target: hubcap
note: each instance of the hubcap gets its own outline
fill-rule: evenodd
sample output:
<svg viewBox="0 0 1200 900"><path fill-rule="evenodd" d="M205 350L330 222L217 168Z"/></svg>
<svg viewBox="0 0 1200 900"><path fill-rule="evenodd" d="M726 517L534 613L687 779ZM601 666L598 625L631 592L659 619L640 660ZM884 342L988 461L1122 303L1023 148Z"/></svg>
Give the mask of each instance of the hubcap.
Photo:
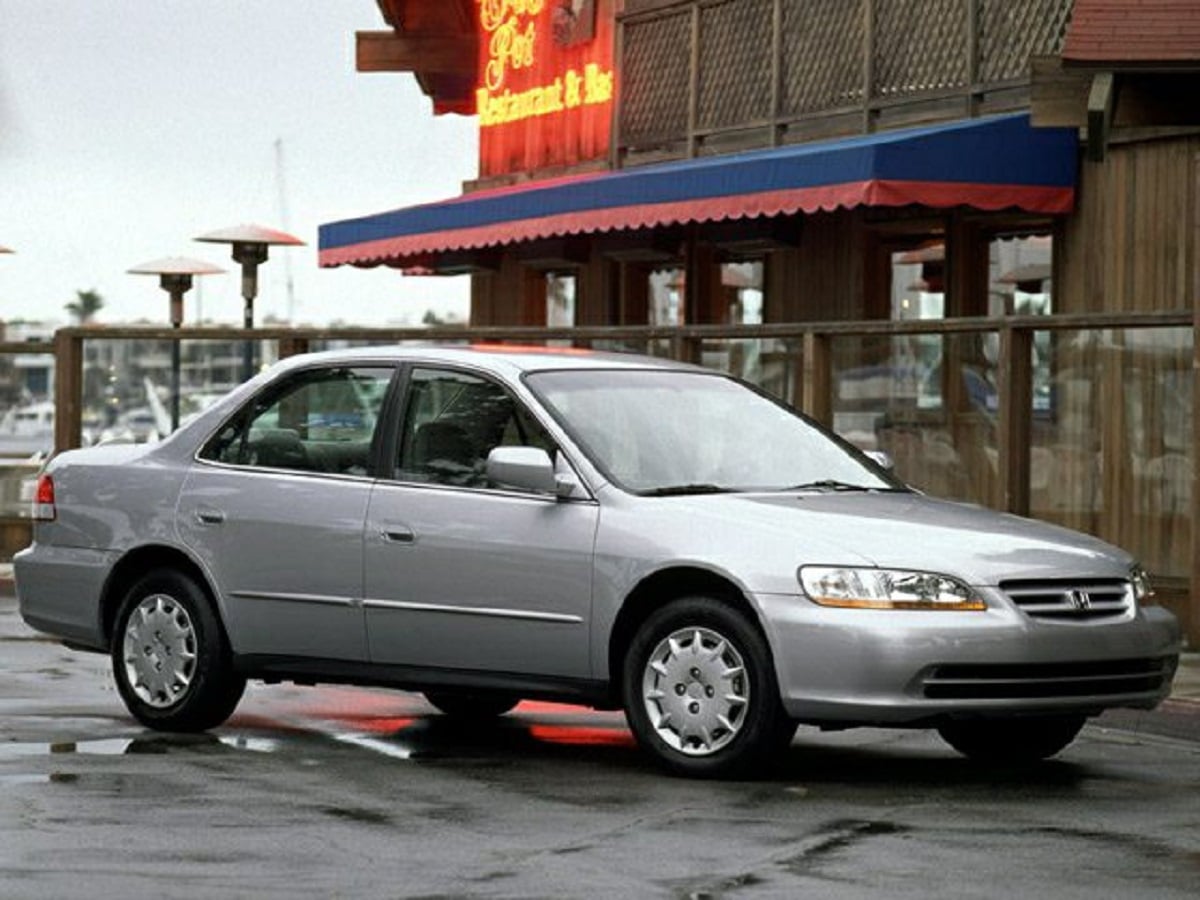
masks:
<svg viewBox="0 0 1200 900"><path fill-rule="evenodd" d="M151 707L165 708L174 704L186 693L195 673L197 656L195 627L187 610L169 595L157 594L144 598L133 611L126 624L123 641L123 660L126 679L138 698Z"/></svg>
<svg viewBox="0 0 1200 900"><path fill-rule="evenodd" d="M647 661L643 675L643 694L645 709L658 736L674 749L691 756L705 756L715 753L733 741L743 724L750 700L749 684L741 653L718 632L703 628L688 628L675 631L657 645Z"/></svg>

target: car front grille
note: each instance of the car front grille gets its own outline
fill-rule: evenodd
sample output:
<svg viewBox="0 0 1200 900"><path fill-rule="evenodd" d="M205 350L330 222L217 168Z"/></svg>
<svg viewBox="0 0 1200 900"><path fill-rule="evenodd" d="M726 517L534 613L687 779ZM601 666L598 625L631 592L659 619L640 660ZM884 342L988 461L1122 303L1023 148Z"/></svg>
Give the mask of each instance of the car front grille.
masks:
<svg viewBox="0 0 1200 900"><path fill-rule="evenodd" d="M1092 581L1013 581L1001 583L1000 588L1011 601L1027 615L1037 619L1063 621L1087 621L1122 617L1132 610L1132 592L1127 581L1120 580L1096 580Z"/></svg>
<svg viewBox="0 0 1200 900"><path fill-rule="evenodd" d="M1171 680L1176 664L1176 657L1164 657L1078 663L986 664L949 664L936 667L924 678L923 695L931 699L994 700L999 699L1036 699L1110 696L1152 693L1160 690Z"/></svg>

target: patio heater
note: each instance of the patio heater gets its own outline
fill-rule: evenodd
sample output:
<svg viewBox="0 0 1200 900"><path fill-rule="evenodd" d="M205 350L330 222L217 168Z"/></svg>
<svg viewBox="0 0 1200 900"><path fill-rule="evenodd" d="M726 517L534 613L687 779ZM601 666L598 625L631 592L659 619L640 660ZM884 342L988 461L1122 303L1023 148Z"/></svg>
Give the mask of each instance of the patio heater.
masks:
<svg viewBox="0 0 1200 900"><path fill-rule="evenodd" d="M253 329L253 308L257 290L257 267L268 259L269 246L304 246L304 241L287 233L255 225L241 225L215 231L196 237L197 241L232 245L232 259L242 266L242 294L244 301L244 327L248 330ZM253 376L254 362L253 342L247 338L243 353L243 380L248 380Z"/></svg>
<svg viewBox="0 0 1200 900"><path fill-rule="evenodd" d="M148 275L159 275L160 287L169 293L170 301L170 320L173 328L180 329L183 319L183 296L191 289L194 276L222 273L226 271L203 261L181 257L168 257L144 263L127 270L129 274ZM172 341L171 360L171 406L170 411L172 432L178 428L180 415L180 390L181 342L177 339Z"/></svg>

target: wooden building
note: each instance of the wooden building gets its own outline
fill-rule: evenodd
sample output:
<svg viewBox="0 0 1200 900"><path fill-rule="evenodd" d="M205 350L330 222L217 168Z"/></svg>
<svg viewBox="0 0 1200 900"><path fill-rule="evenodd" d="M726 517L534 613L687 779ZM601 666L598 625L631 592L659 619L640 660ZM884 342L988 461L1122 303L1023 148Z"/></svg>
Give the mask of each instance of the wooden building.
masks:
<svg viewBox="0 0 1200 900"><path fill-rule="evenodd" d="M480 169L459 198L325 225L320 236L322 265L386 265L412 273L471 273L473 326L713 326L698 355L801 404L792 371L815 363L779 330L790 323L824 324L822 396L805 405L853 441L891 451L904 478L930 491L1038 516L1100 535L1136 552L1158 577L1161 599L1182 614L1193 642L1200 642L1200 611L1190 589L1200 576L1200 534L1191 527L1198 511L1195 316L1199 304L1200 6L1190 0L623 0L378 0L387 29L358 34L359 70L413 72L439 113L480 114ZM1031 355L1018 413L1004 418L1011 360ZM1029 343L1014 358L1010 337L1018 331Z"/></svg>

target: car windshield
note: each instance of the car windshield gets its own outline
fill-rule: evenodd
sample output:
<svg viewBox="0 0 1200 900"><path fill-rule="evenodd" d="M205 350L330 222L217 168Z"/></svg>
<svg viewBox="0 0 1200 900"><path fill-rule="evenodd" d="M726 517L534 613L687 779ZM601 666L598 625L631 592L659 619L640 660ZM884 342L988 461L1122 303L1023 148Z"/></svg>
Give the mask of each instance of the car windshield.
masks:
<svg viewBox="0 0 1200 900"><path fill-rule="evenodd" d="M802 490L818 492L905 490L903 485L807 420L740 383L716 373L621 369L550 371L528 375L527 383L606 477L632 493L661 495L717 492Z"/></svg>

